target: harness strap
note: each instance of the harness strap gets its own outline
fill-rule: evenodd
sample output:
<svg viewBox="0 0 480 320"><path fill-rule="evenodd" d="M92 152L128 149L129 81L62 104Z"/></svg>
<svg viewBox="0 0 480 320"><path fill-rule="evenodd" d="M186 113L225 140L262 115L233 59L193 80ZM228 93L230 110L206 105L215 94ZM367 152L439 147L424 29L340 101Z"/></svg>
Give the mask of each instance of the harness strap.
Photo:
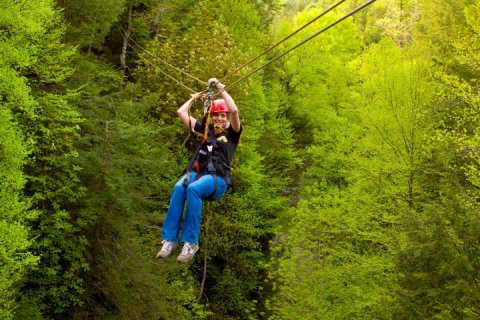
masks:
<svg viewBox="0 0 480 320"><path fill-rule="evenodd" d="M214 146L216 143L215 139L210 138L207 142L207 162L208 160L207 169L209 174L213 176L214 182L214 189L212 193L205 198L206 200L215 201L215 195L217 191L218 187L218 182L216 173L216 169L213 163L213 158L212 154ZM187 166L186 173L187 174L183 184L186 189L191 182L189 173L193 168L198 160L199 156L203 143L199 143L195 152ZM198 172L196 176L195 181L199 179L203 174L202 172ZM213 129L208 131L210 136ZM206 129L208 130L208 125Z"/></svg>
<svg viewBox="0 0 480 320"><path fill-rule="evenodd" d="M200 141L197 146L195 151L190 160L185 171L187 175L183 184L185 188L191 183L189 172L191 172L198 161L202 147L206 142L207 146L207 162L208 160L207 168L208 172L214 179L214 191L208 196L204 198L207 200L215 200L214 198L218 188L218 183L214 161L220 165L225 166L225 180L228 186L231 184L229 165L225 163L219 158L212 155L213 149L217 147L217 143L215 133L215 128L209 125L210 119L210 114L211 100L207 99L204 104L205 108L204 116L202 123L205 132L200 133L193 130L190 122L190 131L199 137ZM198 172L195 180L198 180L203 174L202 172ZM189 117L190 115L190 107L189 110Z"/></svg>
<svg viewBox="0 0 480 320"><path fill-rule="evenodd" d="M213 166L212 157L213 146L214 145L211 144L207 145L208 155L208 164L207 168L210 175L212 175L212 176L214 180L214 190L211 195L205 198L209 200L214 200L215 195L217 191L218 185L217 177L216 173L216 169L214 165Z"/></svg>
<svg viewBox="0 0 480 320"><path fill-rule="evenodd" d="M202 125L204 129L204 133L196 132L192 127L190 122L190 132L191 132L198 137L201 142L202 143L208 140L209 134L209 125L211 116L210 112L211 106L211 99L213 95L213 92L212 94L208 94L206 95L206 99L204 103L204 116L202 120ZM190 110L191 104L188 110L189 114L189 118L190 116Z"/></svg>
<svg viewBox="0 0 480 320"><path fill-rule="evenodd" d="M200 142L197 146L195 151L190 159L188 164L187 165L186 169L185 169L183 174L187 174L186 179L187 186L190 182L190 177L188 173L192 171L195 166L196 162L197 163L202 145Z"/></svg>

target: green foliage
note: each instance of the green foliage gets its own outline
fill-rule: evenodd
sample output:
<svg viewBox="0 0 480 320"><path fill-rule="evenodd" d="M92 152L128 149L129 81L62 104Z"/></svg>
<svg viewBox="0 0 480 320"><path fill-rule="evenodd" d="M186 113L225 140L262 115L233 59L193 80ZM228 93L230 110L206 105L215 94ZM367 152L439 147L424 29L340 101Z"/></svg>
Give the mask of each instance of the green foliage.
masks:
<svg viewBox="0 0 480 320"><path fill-rule="evenodd" d="M58 2L63 8L64 16L69 26L66 33L66 37L69 42L79 45L83 49L90 51L93 49L101 49L106 36L110 33L112 27L118 20L120 16L126 7L127 0L112 0L108 1L102 0L89 1L81 0L68 0ZM116 31L121 33L121 30Z"/></svg>
<svg viewBox="0 0 480 320"><path fill-rule="evenodd" d="M275 295L269 299L267 305L273 319L286 319L292 314L302 314L305 319L314 319L319 316L326 319L349 318L370 318L379 316L381 302L388 291L387 286L391 279L388 275L392 270L392 261L388 258L392 237L381 236L391 225L392 221L383 225L391 217L383 217L379 211L370 212L368 208L378 199L371 200L364 196L360 179L352 177L359 158L353 154L362 133L358 116L359 104L353 108L354 97L350 88L353 81L346 63L359 49L359 43L353 31L353 25L346 24L334 30L325 39L320 37L303 48L295 51L285 60L284 69L292 76L286 76L284 86L288 95L286 99L292 105L287 117L294 120L294 127L298 126L296 138L303 143L310 142L309 146L301 151L304 157L300 194L301 199L292 210L282 217L285 222L275 242L273 260L271 264L271 282ZM301 25L319 13L319 9L311 9L299 15L296 24ZM378 224L370 225L375 220L380 220Z"/></svg>
<svg viewBox="0 0 480 320"><path fill-rule="evenodd" d="M418 176L421 172L420 166L424 156L422 148L428 135L430 114L428 107L431 103L433 86L429 82L429 62L420 58L409 58L409 51L402 57L401 52L389 41L381 41L378 45L374 45L365 56L365 64L358 75L362 83L360 87L362 94L363 116L367 126L372 130L371 135L366 135L365 140L369 149L359 151L376 155L373 160L366 164L366 170L372 172L378 172L379 176L388 177L396 183L392 185L392 191L400 191L398 197L407 203L409 207L415 207L415 198L422 195L421 188L418 184ZM374 78L369 76L376 73ZM370 165L376 166L374 170Z"/></svg>
<svg viewBox="0 0 480 320"><path fill-rule="evenodd" d="M380 317L379 307L389 298L388 287L393 266L389 256L389 240L382 232L382 227L380 223L373 225L378 216L361 208L368 199L357 194L332 188L327 191L316 185L312 185L308 197L298 203L295 209L288 214L290 225L289 232L274 248L276 260L271 263L274 269L273 288L277 294L269 301L268 308L271 313L270 319L288 319L292 313L301 314L304 319L340 319L344 318L357 319L371 319ZM344 201L346 196L352 201Z"/></svg>
<svg viewBox="0 0 480 320"><path fill-rule="evenodd" d="M140 87L131 83L122 92L93 97L79 97L78 103L86 120L82 125L83 136L80 140L80 161L82 166L90 169L80 177L84 184L89 186L80 214L81 225L89 229L87 236L91 245L88 249L89 263L92 267L86 278L85 306L77 306L74 313L86 317L88 313L107 319L140 318L147 319L168 318L183 319L204 318L205 308L195 302L196 287L187 272L175 265L160 264L153 258L160 243L158 224L164 216L164 210L172 184L180 172L178 167L172 164L181 162L183 154L175 154L168 148L176 142L176 124L162 127L144 121L146 114L158 101L147 94L143 99L139 93Z"/></svg>
<svg viewBox="0 0 480 320"><path fill-rule="evenodd" d="M1 33L0 49L2 53L0 56L0 87L2 98L2 105L14 109L14 118L21 117L27 114L30 118L33 112L34 104L30 96L30 89L28 85L27 80L24 76L28 71L28 69L34 66L37 60L38 52L37 48L45 34L42 24L45 19L49 19L54 13L50 5L51 1L43 1L37 4L30 3L22 5L14 1L8 1L3 5L8 9L0 11Z"/></svg>
<svg viewBox="0 0 480 320"><path fill-rule="evenodd" d="M19 297L19 286L23 280L27 271L37 263L38 259L28 251L31 244L26 223L28 219L34 217L29 208L28 201L22 197L21 191L25 183L25 179L22 170L27 155L22 136L14 126L10 111L2 106L0 110L0 213L0 295L0 317L4 319L13 319L13 312L16 306L15 300Z"/></svg>
<svg viewBox="0 0 480 320"><path fill-rule="evenodd" d="M402 51L391 41L383 40L377 45L371 45L361 57L348 64L346 63L359 48L354 32L345 33L346 37L341 39L341 30L325 43L321 39L292 54L296 58L286 60L284 66L293 75L284 77L289 101L294 104L297 120L293 124L309 125L299 140L311 139L309 146L303 150L304 168L301 178L301 200L283 220L291 222L280 230L274 249L274 260L271 267L272 284L275 294L267 303L273 319L285 319L292 313L304 315L306 319L320 317L329 319L356 318L388 318L393 310L385 306L385 301L394 302L396 298L392 291L397 286L396 263L397 243L404 221L415 207L422 208L425 191L421 167L425 164L425 151L421 148L427 141L431 113L428 107L432 101L431 66L428 60L419 58L423 52L413 49ZM321 44L316 53L307 51L316 44ZM321 54L323 63L314 62Z"/></svg>
<svg viewBox="0 0 480 320"><path fill-rule="evenodd" d="M74 213L76 202L83 196L83 192L78 175L80 168L77 163L78 153L75 148L75 141L79 136L80 115L67 102L68 97L48 93L36 99L38 105L36 109L35 122L29 124L27 134L32 138L32 157L26 169L29 182L26 191L31 197L33 206L39 210L39 217L32 225L36 240L33 246L34 251L41 256L39 268L30 274L28 281L29 285L38 288L29 291L39 303L41 309L46 313L63 313L74 304L81 303L78 296L83 290L83 279L79 276L89 268L83 255L87 244L85 237L81 235L81 231L76 224Z"/></svg>
<svg viewBox="0 0 480 320"><path fill-rule="evenodd" d="M417 27L420 15L420 5L418 0L406 0L400 1L389 0L385 1L377 2L369 7L369 9L359 14L354 17L356 23L362 31L365 43L379 42L382 38L387 37L394 41L399 47L405 47L411 44L414 39L415 28Z"/></svg>
<svg viewBox="0 0 480 320"><path fill-rule="evenodd" d="M251 50L252 54L261 48L257 45L262 42L265 36L265 34L262 29L262 18L256 7L257 4L252 3L252 1L244 0L240 1L223 1L221 4L219 9L223 24L227 26L229 31L232 35L233 41L239 44L246 50Z"/></svg>
<svg viewBox="0 0 480 320"><path fill-rule="evenodd" d="M418 23L416 29L419 34L417 38L420 42L425 42L431 51L430 56L440 64L449 67L451 60L451 54L453 51L451 38L456 36L465 29L464 10L472 1L461 0L449 1L440 0L428 1L419 1L422 14L422 18ZM442 13L448 12L447 15ZM467 43L472 39L470 38Z"/></svg>
<svg viewBox="0 0 480 320"><path fill-rule="evenodd" d="M2 58L3 80L11 79L9 86L2 83L2 94L18 125L20 136L25 136L29 153L29 157L23 169L27 182L23 191L38 214L37 218L28 220L35 241L31 247L31 252L40 257L38 267L30 272L23 280L24 303L33 304L32 315L40 310L46 314L62 313L72 305L79 302L78 293L82 291L83 280L78 276L87 269L83 255L86 243L84 238L80 234L71 214L77 200L83 194L77 175L80 168L74 163L77 156L74 144L78 136L78 125L81 120L74 108L68 103L69 95L63 91L62 84L72 72L70 61L74 53L72 48L62 43L64 30L59 11L55 9L53 1L42 1L35 3L11 3L7 12L8 18L2 20L5 37L1 44L8 48ZM24 230L18 241L26 236Z"/></svg>
<svg viewBox="0 0 480 320"><path fill-rule="evenodd" d="M443 196L443 201L426 206L421 215L410 217L408 224L411 228L406 236L407 242L402 243L399 259L400 282L401 286L399 293L400 306L393 315L400 318L409 318L414 317L428 319L449 318L477 319L479 313L478 302L479 295L477 290L470 285L478 274L479 267L478 260L478 247L474 243L479 231L478 214L478 208L465 207L458 199L448 199Z"/></svg>
<svg viewBox="0 0 480 320"><path fill-rule="evenodd" d="M281 13L277 1L162 1L156 0L88 1L3 1L0 13L0 313L1 319L289 319L298 314L303 319L478 319L479 230L480 166L479 150L479 1L379 1L228 90L238 104L244 130L232 167L233 187L219 202L205 203L199 253L191 265L178 265L173 259L154 260L172 186L184 168L190 153L182 144L187 133L174 112L192 91L203 91L207 78L228 76L236 68L317 15L330 4L325 2L283 1ZM227 85L304 39L360 4L357 0L339 7L272 52L224 81ZM118 70L126 26L132 27L124 64ZM166 63L199 78L194 80ZM201 107L196 104L193 115L200 117ZM173 81L165 72L189 87Z"/></svg>
<svg viewBox="0 0 480 320"><path fill-rule="evenodd" d="M310 42L290 53L285 58L283 69L279 70L279 75L282 79L282 88L287 94L284 111L292 123L296 138L299 144L306 145L313 143L313 128L321 127L324 121L329 121L324 117L331 114L334 118L343 113L342 109L349 107L352 102L347 90L350 79L344 64L360 49L360 43L355 33L354 24L346 22L314 39ZM321 8L312 8L298 14L292 26L284 25L279 31L282 37L303 25L321 13ZM338 14L329 14L325 18L315 22L305 30L304 38L341 16ZM286 42L282 47L286 50L299 42L299 35Z"/></svg>
<svg viewBox="0 0 480 320"><path fill-rule="evenodd" d="M478 317L478 292L468 284L474 282L471 277L477 277L480 271L478 260L478 247L473 243L478 235L478 168L478 154L473 150L478 147L478 114L479 106L476 87L476 83L471 81L470 76L478 74L477 62L473 50L476 45L476 41L464 41L478 36L478 31L471 22L471 15L475 10L475 4L465 10L465 27L456 37L452 37L444 42L443 47L456 47L442 62L449 64L458 72L454 75L444 69L438 73L437 107L436 111L439 124L435 133L429 141L428 163L424 164L428 173L425 183L431 186L431 199L425 204L421 214L405 223L408 227L401 249L398 269L401 274L399 296L400 305L395 314L400 317L441 318L453 318L474 319ZM457 29L462 25L456 24Z"/></svg>

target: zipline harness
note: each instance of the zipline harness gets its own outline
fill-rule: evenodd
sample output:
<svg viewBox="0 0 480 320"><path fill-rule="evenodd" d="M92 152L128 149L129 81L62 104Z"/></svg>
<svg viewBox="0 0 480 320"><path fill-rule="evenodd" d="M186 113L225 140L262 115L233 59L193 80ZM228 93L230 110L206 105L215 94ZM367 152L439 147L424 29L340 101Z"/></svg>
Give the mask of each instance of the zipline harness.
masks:
<svg viewBox="0 0 480 320"><path fill-rule="evenodd" d="M195 136L197 144L194 152L184 172L187 178L183 181L186 188L192 181L190 181L190 173L195 170L197 173L195 180L197 180L207 172L214 178L214 190L205 200L215 200L215 195L217 191L218 184L217 177L217 170L219 167L223 167L225 175L224 177L228 187L231 185L230 168L230 164L219 156L215 155L213 151L217 149L217 139L216 135L222 133L224 129L216 131L216 128L210 124L214 93L213 88L216 83L210 83L202 96L204 100L204 113L201 125L203 132L197 132L192 128L191 119L191 106L196 103L196 99L193 99L188 107L188 110L190 134ZM206 159L207 165L206 172L200 166L200 160Z"/></svg>

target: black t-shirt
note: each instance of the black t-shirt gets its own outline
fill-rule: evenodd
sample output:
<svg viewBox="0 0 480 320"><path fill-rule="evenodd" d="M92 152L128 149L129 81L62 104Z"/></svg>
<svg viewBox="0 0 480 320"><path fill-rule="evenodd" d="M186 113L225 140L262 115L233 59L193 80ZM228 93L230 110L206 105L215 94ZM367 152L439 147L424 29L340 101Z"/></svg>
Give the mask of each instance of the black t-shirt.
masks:
<svg viewBox="0 0 480 320"><path fill-rule="evenodd" d="M212 143L213 147L212 154L212 162L215 167L217 176L226 177L226 166L229 166L233 158L234 153L238 144L243 129L241 126L239 132L235 132L230 126L221 133L217 135L210 135L215 137L215 141ZM198 160L199 164L199 168L201 172L208 172L208 160L207 143L204 143L201 148ZM195 131L203 133L204 129L201 122L197 121L194 128ZM213 126L209 126L209 130L213 130Z"/></svg>

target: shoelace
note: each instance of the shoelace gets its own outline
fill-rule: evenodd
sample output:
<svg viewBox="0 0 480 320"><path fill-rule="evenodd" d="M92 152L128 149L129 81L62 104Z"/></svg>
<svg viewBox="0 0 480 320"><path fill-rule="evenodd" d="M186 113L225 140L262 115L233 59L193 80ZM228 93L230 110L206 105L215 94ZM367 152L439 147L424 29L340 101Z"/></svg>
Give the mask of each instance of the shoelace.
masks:
<svg viewBox="0 0 480 320"><path fill-rule="evenodd" d="M192 253L196 250L188 243L186 243L182 249L182 250L181 254L183 255L187 255Z"/></svg>
<svg viewBox="0 0 480 320"><path fill-rule="evenodd" d="M175 244L166 240L165 240L161 242L163 243L161 244L165 244L167 245L162 248L162 251L169 251L173 250L173 249L175 245Z"/></svg>

